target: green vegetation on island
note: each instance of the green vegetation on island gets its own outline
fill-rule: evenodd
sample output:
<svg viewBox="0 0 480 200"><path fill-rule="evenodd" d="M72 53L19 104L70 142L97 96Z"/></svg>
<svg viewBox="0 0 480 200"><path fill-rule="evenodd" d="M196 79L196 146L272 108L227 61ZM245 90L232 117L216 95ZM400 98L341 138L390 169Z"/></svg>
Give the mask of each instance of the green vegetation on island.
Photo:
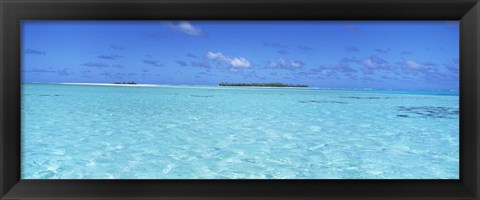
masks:
<svg viewBox="0 0 480 200"><path fill-rule="evenodd" d="M219 86L232 86L249 87L308 87L308 85L292 84L274 83L220 83Z"/></svg>
<svg viewBox="0 0 480 200"><path fill-rule="evenodd" d="M126 84L134 85L138 84L132 81L130 82L116 82L112 84Z"/></svg>

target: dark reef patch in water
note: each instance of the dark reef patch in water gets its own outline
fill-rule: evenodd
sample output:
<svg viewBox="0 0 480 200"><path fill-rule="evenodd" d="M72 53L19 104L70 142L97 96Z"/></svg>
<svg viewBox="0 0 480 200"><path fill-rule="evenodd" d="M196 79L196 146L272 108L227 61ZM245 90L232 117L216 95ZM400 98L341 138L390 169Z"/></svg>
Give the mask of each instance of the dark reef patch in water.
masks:
<svg viewBox="0 0 480 200"><path fill-rule="evenodd" d="M397 109L401 112L406 113L411 115L401 114L397 115L397 117L410 117L410 115L423 117L432 118L453 118L459 115L459 109L457 108L445 107L423 106L398 106Z"/></svg>
<svg viewBox="0 0 480 200"><path fill-rule="evenodd" d="M205 98L209 97L213 97L213 95L189 95L192 97L201 97Z"/></svg>
<svg viewBox="0 0 480 200"><path fill-rule="evenodd" d="M253 163L255 163L257 162L253 159L252 159L244 158L246 159L240 159L244 162Z"/></svg>
<svg viewBox="0 0 480 200"><path fill-rule="evenodd" d="M391 97L366 97L350 96L345 96L343 97L338 97L341 98L358 99L371 99L369 100L374 99L391 99Z"/></svg>
<svg viewBox="0 0 480 200"><path fill-rule="evenodd" d="M45 94L41 94L37 96L63 96L58 94L51 95Z"/></svg>
<svg viewBox="0 0 480 200"><path fill-rule="evenodd" d="M302 103L329 103L344 104L349 104L346 102L337 101L333 101L317 100L302 100L297 102Z"/></svg>

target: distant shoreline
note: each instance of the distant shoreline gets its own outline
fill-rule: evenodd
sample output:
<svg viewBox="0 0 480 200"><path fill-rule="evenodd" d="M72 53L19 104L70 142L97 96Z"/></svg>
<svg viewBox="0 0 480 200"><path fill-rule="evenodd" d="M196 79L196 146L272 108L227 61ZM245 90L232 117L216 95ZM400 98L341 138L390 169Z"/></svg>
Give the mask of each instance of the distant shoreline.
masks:
<svg viewBox="0 0 480 200"><path fill-rule="evenodd" d="M113 86L130 87L159 87L164 85L150 84L125 84L107 83L59 83L57 84L72 85L81 85L98 86Z"/></svg>
<svg viewBox="0 0 480 200"><path fill-rule="evenodd" d="M402 90L388 89L356 88L329 88L309 87L305 88L299 87L270 87L248 86L232 86L198 85L180 85L158 84L125 84L103 83L70 83L48 82L31 82L27 83L23 82L22 84L49 84L72 85L97 86L106 86L129 87L167 87L171 88L178 87L206 88L217 89L235 88L256 89L254 88L263 89L292 89L315 90L329 90L352 91L371 91L394 92L404 92L408 93L415 92L421 92L444 93L454 93L459 94L459 90Z"/></svg>
<svg viewBox="0 0 480 200"><path fill-rule="evenodd" d="M216 87L227 88L297 88L295 89L301 88L316 89L320 89L322 88L318 88L304 87L291 87L287 86L283 87L279 87L263 86L218 86Z"/></svg>
<svg viewBox="0 0 480 200"><path fill-rule="evenodd" d="M225 87L258 87L285 88L306 88L310 87L307 85L297 84L293 84L275 83L219 83L218 86Z"/></svg>
<svg viewBox="0 0 480 200"><path fill-rule="evenodd" d="M128 84L108 83L50 83L52 84L73 85L95 86L108 86L129 87L205 87L226 88L303 88L301 87L277 87L257 86L213 86L193 85L173 85L153 84ZM317 88L309 88L312 89L319 89Z"/></svg>

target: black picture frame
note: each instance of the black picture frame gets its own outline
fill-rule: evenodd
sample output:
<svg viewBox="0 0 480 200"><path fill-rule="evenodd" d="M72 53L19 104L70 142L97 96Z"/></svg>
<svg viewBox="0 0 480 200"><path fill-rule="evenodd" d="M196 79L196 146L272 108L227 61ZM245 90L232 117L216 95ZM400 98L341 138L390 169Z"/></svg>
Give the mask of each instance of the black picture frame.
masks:
<svg viewBox="0 0 480 200"><path fill-rule="evenodd" d="M7 199L247 199L436 199L456 199L469 200L480 199L479 147L480 141L478 126L479 121L480 63L480 5L477 0L235 0L51 0L0 0L0 146L0 199ZM454 180L21 180L20 175L20 102L21 98L20 91L20 20L460 20L460 180Z"/></svg>

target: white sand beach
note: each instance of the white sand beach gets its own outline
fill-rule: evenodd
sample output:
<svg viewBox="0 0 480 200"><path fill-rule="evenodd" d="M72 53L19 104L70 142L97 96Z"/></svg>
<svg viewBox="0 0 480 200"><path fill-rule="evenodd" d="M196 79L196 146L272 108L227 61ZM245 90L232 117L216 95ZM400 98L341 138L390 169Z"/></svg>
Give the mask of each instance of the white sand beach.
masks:
<svg viewBox="0 0 480 200"><path fill-rule="evenodd" d="M162 85L150 84L122 84L104 83L61 83L59 84L74 85L81 85L98 86L117 86L134 87L166 87Z"/></svg>

